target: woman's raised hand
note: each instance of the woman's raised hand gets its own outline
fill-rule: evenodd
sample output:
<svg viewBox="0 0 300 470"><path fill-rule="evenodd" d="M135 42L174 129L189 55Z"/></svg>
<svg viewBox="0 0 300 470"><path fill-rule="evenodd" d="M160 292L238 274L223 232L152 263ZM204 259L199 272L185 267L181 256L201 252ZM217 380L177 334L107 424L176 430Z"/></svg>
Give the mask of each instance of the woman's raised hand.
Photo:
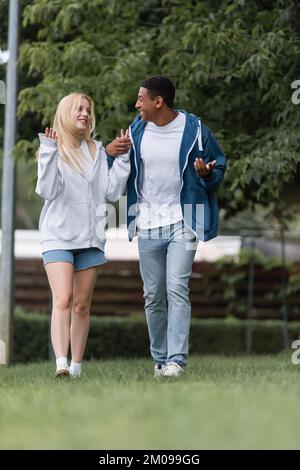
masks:
<svg viewBox="0 0 300 470"><path fill-rule="evenodd" d="M45 132L45 136L52 139L57 140L57 132L52 128L50 128L46 127Z"/></svg>

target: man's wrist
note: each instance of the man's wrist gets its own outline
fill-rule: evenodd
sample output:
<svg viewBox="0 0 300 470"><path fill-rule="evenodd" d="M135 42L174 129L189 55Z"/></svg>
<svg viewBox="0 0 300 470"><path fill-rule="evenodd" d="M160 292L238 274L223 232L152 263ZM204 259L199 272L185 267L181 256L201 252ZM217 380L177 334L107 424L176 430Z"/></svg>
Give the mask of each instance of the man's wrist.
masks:
<svg viewBox="0 0 300 470"><path fill-rule="evenodd" d="M206 180L209 180L211 178L213 174L213 169L210 173L202 177Z"/></svg>
<svg viewBox="0 0 300 470"><path fill-rule="evenodd" d="M105 151L108 156L112 156L113 157L115 156L114 152L110 151L109 147L110 147L111 144L107 144L105 148Z"/></svg>

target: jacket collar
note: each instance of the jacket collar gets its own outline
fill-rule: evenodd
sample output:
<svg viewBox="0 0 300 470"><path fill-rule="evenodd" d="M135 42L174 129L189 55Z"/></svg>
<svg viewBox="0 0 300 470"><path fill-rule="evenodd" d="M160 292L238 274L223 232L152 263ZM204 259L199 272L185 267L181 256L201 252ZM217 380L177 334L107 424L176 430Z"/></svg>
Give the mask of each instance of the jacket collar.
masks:
<svg viewBox="0 0 300 470"><path fill-rule="evenodd" d="M189 113L184 110L180 109L175 109L175 111L184 113L185 114L186 120L184 132L184 138L188 137L192 140L194 140L195 136L195 132L199 131L198 130L198 123L199 119L196 115ZM137 115L130 127L131 127L131 132L133 137L138 135L139 133L143 133L146 126L147 122L142 120L141 116Z"/></svg>
<svg viewBox="0 0 300 470"><path fill-rule="evenodd" d="M87 175L84 171L85 170L78 169L78 173L89 182L91 182L93 178L98 162L100 152L101 148L102 142L96 141L94 140L96 147L95 156L93 160L91 156L91 154L90 157L92 161L92 168L91 172ZM81 145L85 145L88 152L90 154L90 152L86 142Z"/></svg>
<svg viewBox="0 0 300 470"><path fill-rule="evenodd" d="M181 112L185 114L186 119L185 126L181 143L179 157L179 161L180 173L182 176L186 167L188 158L190 152L194 146L196 140L199 133L199 119L198 117L183 110L175 110Z"/></svg>
<svg viewBox="0 0 300 470"><path fill-rule="evenodd" d="M180 173L182 175L185 168L188 156L198 135L199 129L199 119L196 115L192 114L180 109L175 109L175 111L179 111L185 114L186 120L181 144L179 157ZM138 169L140 162L140 146L142 138L143 133L147 123L147 121L143 121L141 117L138 115L130 126L131 130L131 134L134 141L136 163Z"/></svg>

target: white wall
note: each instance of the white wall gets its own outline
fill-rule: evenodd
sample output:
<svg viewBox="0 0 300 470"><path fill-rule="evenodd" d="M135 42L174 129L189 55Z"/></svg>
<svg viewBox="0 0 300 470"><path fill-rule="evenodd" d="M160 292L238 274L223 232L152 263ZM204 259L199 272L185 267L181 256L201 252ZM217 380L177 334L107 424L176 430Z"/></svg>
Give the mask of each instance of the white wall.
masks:
<svg viewBox="0 0 300 470"><path fill-rule="evenodd" d="M130 242L128 240L126 227L118 229L110 229L106 232L107 238L105 251L108 260L127 260L138 259L137 238ZM220 236L215 239L205 243L199 242L195 260L198 261L204 260L209 261L213 261L225 255L234 255L239 253L241 242L240 236ZM18 258L41 258L41 250L39 240L39 232L32 230L15 230L15 256ZM1 230L0 237L1 239Z"/></svg>

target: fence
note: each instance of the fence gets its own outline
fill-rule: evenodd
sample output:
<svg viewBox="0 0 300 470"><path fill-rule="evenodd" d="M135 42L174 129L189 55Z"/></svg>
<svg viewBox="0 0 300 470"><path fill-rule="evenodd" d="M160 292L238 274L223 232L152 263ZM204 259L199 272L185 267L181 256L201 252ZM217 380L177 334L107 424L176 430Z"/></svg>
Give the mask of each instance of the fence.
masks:
<svg viewBox="0 0 300 470"><path fill-rule="evenodd" d="M230 315L245 319L249 318L249 313L252 319L282 319L283 308L285 308L289 320L300 320L300 289L288 289L290 279L300 276L300 264L295 265L292 270L280 267L267 270L261 266L253 264L251 273L251 266L246 265L237 267L229 264L223 265L207 262L194 262L190 284L190 295L192 306L192 316L200 318L224 318ZM112 261L105 265L101 266L93 297L92 314L99 315L128 316L135 313L143 311L143 300L142 283L139 272L138 261L134 260ZM28 310L48 313L51 297L45 272L40 259L17 259L15 263L15 303Z"/></svg>

